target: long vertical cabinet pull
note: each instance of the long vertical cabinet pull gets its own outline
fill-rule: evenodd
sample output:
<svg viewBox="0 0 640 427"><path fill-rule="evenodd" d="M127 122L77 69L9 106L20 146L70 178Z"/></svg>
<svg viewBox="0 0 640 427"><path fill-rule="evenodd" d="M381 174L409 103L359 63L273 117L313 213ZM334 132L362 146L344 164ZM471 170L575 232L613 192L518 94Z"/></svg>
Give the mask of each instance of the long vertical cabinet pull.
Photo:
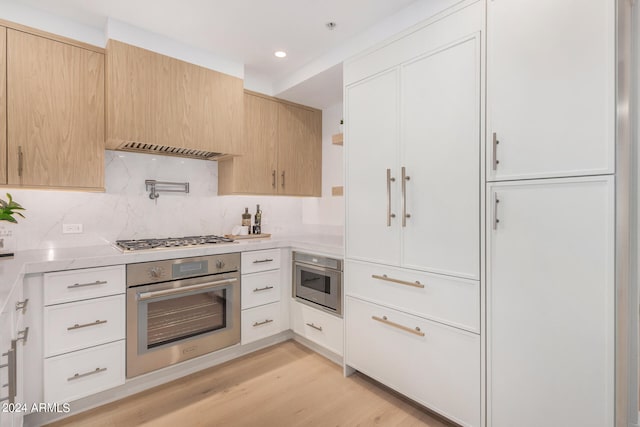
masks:
<svg viewBox="0 0 640 427"><path fill-rule="evenodd" d="M386 169L387 185L387 227L391 227L391 219L396 217L396 215L395 214L391 212L391 182L395 182L395 178L391 176L391 171L390 169Z"/></svg>
<svg viewBox="0 0 640 427"><path fill-rule="evenodd" d="M496 132L493 132L492 143L492 168L495 172L496 171L499 163L500 163L498 159L497 158L497 147L499 143Z"/></svg>
<svg viewBox="0 0 640 427"><path fill-rule="evenodd" d="M407 213L406 208L406 182L410 180L410 177L406 175L406 168L402 166L401 170L402 178L402 191L401 195L402 199L402 227L406 227L406 219L411 217L411 215Z"/></svg>
<svg viewBox="0 0 640 427"><path fill-rule="evenodd" d="M22 146L19 146L18 149L18 176L21 177L22 177L23 173L23 155Z"/></svg>
<svg viewBox="0 0 640 427"><path fill-rule="evenodd" d="M272 186L275 190L276 186L276 172L275 168L272 172Z"/></svg>
<svg viewBox="0 0 640 427"><path fill-rule="evenodd" d="M497 193L493 193L493 230L497 230L498 226L498 224L500 221L498 217L498 205L500 201Z"/></svg>
<svg viewBox="0 0 640 427"><path fill-rule="evenodd" d="M281 176L281 186L284 190L285 186L285 171L282 171Z"/></svg>

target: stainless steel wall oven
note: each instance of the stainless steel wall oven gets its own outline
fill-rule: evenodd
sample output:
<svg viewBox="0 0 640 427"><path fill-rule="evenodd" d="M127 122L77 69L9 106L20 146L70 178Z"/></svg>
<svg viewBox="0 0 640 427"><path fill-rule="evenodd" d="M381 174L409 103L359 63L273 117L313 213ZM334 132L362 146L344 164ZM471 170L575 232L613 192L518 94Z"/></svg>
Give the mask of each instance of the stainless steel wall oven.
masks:
<svg viewBox="0 0 640 427"><path fill-rule="evenodd" d="M127 365L126 374L129 378L208 353L240 342L240 254L236 253L131 264L127 265L127 332L126 337Z"/></svg>
<svg viewBox="0 0 640 427"><path fill-rule="evenodd" d="M337 315L342 315L342 261L337 259L329 258L321 256L298 252L293 252L293 295L298 300Z"/></svg>

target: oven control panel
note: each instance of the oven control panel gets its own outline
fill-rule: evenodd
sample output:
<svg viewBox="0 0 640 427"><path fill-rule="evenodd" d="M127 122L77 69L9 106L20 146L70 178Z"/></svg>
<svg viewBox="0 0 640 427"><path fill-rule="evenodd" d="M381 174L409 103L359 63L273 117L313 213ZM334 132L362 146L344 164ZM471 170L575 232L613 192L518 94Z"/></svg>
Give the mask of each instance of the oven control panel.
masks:
<svg viewBox="0 0 640 427"><path fill-rule="evenodd" d="M136 286L173 280L215 274L228 273L239 271L240 267L240 253L229 253L223 254L156 261L146 262L127 265L127 286Z"/></svg>

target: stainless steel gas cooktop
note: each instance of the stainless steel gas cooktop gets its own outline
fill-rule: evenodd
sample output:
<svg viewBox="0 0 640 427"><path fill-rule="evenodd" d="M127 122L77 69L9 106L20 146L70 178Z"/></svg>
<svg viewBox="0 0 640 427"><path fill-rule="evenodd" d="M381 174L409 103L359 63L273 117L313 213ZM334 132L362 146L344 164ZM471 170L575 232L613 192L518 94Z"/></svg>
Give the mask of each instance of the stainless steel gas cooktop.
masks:
<svg viewBox="0 0 640 427"><path fill-rule="evenodd" d="M224 237L215 235L207 235L203 236L193 236L174 238L142 239L138 240L117 240L116 244L118 248L124 251L132 251L167 248L191 247L214 244L227 243L233 243L235 240Z"/></svg>

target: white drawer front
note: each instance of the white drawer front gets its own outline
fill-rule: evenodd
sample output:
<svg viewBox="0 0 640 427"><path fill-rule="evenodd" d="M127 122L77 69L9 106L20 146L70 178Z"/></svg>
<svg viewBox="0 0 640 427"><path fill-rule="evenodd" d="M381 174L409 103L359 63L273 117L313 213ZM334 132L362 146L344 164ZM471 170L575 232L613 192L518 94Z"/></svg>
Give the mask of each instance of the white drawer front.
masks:
<svg viewBox="0 0 640 427"><path fill-rule="evenodd" d="M280 302L274 303L242 311L241 330L241 344L246 344L278 333L282 331L282 315Z"/></svg>
<svg viewBox="0 0 640 427"><path fill-rule="evenodd" d="M44 359L44 402L67 402L83 397L123 384L125 380L125 340L116 342L51 358Z"/></svg>
<svg viewBox="0 0 640 427"><path fill-rule="evenodd" d="M64 353L114 341L125 338L125 295L114 296L45 307L44 312L44 351L45 357L49 357Z"/></svg>
<svg viewBox="0 0 640 427"><path fill-rule="evenodd" d="M280 300L280 295L281 289L280 285L281 277L281 270L275 270L264 272L247 275L243 275L241 284L242 292L242 310L255 307L266 304L272 303Z"/></svg>
<svg viewBox="0 0 640 427"><path fill-rule="evenodd" d="M480 332L480 281L456 278L361 262L348 261L345 266L345 294L385 305L403 311L478 333Z"/></svg>
<svg viewBox="0 0 640 427"><path fill-rule="evenodd" d="M124 293L126 289L125 269L124 265L49 273L44 273L44 306L80 300Z"/></svg>
<svg viewBox="0 0 640 427"><path fill-rule="evenodd" d="M242 252L241 257L241 273L244 274L279 269L281 261L280 249L272 249L268 250L247 252Z"/></svg>
<svg viewBox="0 0 640 427"><path fill-rule="evenodd" d="M294 332L341 356L343 355L343 322L342 318L329 314L296 301L291 303L291 309L292 327Z"/></svg>
<svg viewBox="0 0 640 427"><path fill-rule="evenodd" d="M479 426L481 409L480 386L480 337L481 336L353 298L346 297L346 341L345 362L349 365L431 409L464 426Z"/></svg>

